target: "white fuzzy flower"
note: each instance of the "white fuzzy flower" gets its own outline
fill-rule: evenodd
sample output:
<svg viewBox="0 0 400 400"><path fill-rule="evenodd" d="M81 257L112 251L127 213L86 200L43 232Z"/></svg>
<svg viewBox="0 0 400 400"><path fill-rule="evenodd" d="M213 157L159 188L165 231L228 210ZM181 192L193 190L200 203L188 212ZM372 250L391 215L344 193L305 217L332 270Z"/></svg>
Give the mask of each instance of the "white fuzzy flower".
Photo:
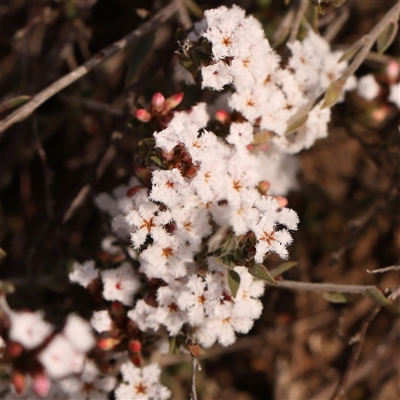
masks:
<svg viewBox="0 0 400 400"><path fill-rule="evenodd" d="M63 331L64 335L77 350L84 353L90 350L95 344L95 340L92 334L90 324L82 318L76 315L72 314L68 316L66 324Z"/></svg>
<svg viewBox="0 0 400 400"><path fill-rule="evenodd" d="M81 264L74 262L73 267L73 271L69 274L69 278L72 282L76 282L84 287L86 287L94 280L99 276L99 272L95 267L95 263L92 259Z"/></svg>
<svg viewBox="0 0 400 400"><path fill-rule="evenodd" d="M370 101L374 99L379 94L380 88L373 74L369 74L364 76L358 80L357 89L357 93L362 97L365 99Z"/></svg>
<svg viewBox="0 0 400 400"><path fill-rule="evenodd" d="M102 279L104 286L103 295L106 300L114 301L115 300L127 305L132 305L134 295L137 291L140 285L140 283L134 272L132 266L127 262L123 262L121 266L115 269L105 270L101 272Z"/></svg>
<svg viewBox="0 0 400 400"><path fill-rule="evenodd" d="M25 312L12 313L10 316L11 321L10 338L11 339L20 343L28 350L32 349L38 346L49 336L53 329L53 327L47 322L43 320L43 313L39 311L37 312Z"/></svg>
<svg viewBox="0 0 400 400"><path fill-rule="evenodd" d="M98 311L94 312L90 321L91 324L94 329L99 333L105 332L110 330L112 326L112 321L109 314L108 310L100 310L102 311Z"/></svg>
<svg viewBox="0 0 400 400"><path fill-rule="evenodd" d="M142 368L135 367L130 361L121 365L121 371L124 382L118 386L115 392L116 400L165 400L169 399L171 395L170 391L159 382L160 372L160 367L156 364L152 364Z"/></svg>
<svg viewBox="0 0 400 400"><path fill-rule="evenodd" d="M400 83L398 83L390 86L390 94L388 98L389 102L391 102L397 105L397 106L400 110Z"/></svg>

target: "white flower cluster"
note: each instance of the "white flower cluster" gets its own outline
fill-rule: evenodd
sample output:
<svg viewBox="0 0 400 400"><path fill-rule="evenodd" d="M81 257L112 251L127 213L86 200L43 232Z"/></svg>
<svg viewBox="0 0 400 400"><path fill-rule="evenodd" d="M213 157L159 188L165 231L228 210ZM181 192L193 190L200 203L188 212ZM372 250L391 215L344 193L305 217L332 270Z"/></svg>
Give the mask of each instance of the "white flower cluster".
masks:
<svg viewBox="0 0 400 400"><path fill-rule="evenodd" d="M347 66L346 62L337 63L343 53L339 52L331 52L328 43L310 29L307 36L302 42L298 41L288 44L292 54L286 66L282 68L280 56L271 48L260 23L254 17L245 15L245 11L236 5L229 9L223 6L216 9L205 11L208 28L202 35L212 44L213 59L210 65L202 67L203 87L209 87L221 91L225 85L232 84L235 90L228 101L231 108L238 111L249 121L263 130L271 131L277 135L272 141L285 153L296 153L305 148L310 148L316 139L327 136L327 124L330 118L330 109L321 110L321 104L312 110L306 124L295 134L288 138L284 136L288 121L296 112L324 91L333 81L337 79ZM355 78L351 77L346 83L344 89L349 90L355 87Z"/></svg>
<svg viewBox="0 0 400 400"><path fill-rule="evenodd" d="M263 284L255 280L244 267L237 266L235 270L241 277L240 289L245 295L232 298L226 280L227 269L208 259L209 272L204 278L195 274L198 268L195 257L203 248L205 238L209 237L213 231L212 223L231 227L235 235L243 235L252 231L256 238L255 261L261 264L268 252L273 252L286 259L288 255L286 247L293 241L289 231L297 229L298 217L294 211L280 206L273 197L261 195L257 188L265 169L257 156L250 153L247 147L253 140L253 126L249 123L233 123L226 141L220 139L211 132L201 129L207 122L208 118L201 103L190 112L178 112L165 130L154 134L157 147L162 149L164 155L167 159L177 146L184 146L196 171L195 177L184 177L178 168L153 171L151 192L147 188L140 189L132 196L122 198L119 203L125 221L131 228L130 236L133 246L140 255L140 271L150 278L158 278L169 284L157 290L157 308L153 307L142 300L138 300L128 315L144 331L151 329L156 330L163 324L171 335L177 335L186 322L196 330L196 338L203 346L210 346L217 340L224 345L230 345L235 339L234 332L247 333L261 312L261 304L257 299L263 292ZM110 278L107 272L102 272L102 278L106 287ZM219 329L209 329L218 325ZM110 287L116 287L112 281ZM126 291L127 297L132 295Z"/></svg>

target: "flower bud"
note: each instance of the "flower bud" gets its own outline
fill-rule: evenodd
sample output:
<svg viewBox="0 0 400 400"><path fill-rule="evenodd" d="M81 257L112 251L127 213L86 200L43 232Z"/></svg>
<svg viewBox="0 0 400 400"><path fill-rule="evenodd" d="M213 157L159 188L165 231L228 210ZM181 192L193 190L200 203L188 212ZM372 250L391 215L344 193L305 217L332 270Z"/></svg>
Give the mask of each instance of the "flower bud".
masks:
<svg viewBox="0 0 400 400"><path fill-rule="evenodd" d="M171 110L177 107L181 102L183 100L184 94L183 92L180 92L173 95L166 99L163 112L166 113L167 113Z"/></svg>
<svg viewBox="0 0 400 400"><path fill-rule="evenodd" d="M266 195L270 187L270 183L267 181L261 181L258 186L258 190L262 195Z"/></svg>
<svg viewBox="0 0 400 400"><path fill-rule="evenodd" d="M24 374L19 371L16 370L12 372L11 383L12 384L16 393L19 394L23 393L25 391L27 384L26 378Z"/></svg>
<svg viewBox="0 0 400 400"><path fill-rule="evenodd" d="M280 207L282 208L287 206L288 205L288 201L287 198L280 196L274 196L274 197L277 201Z"/></svg>
<svg viewBox="0 0 400 400"><path fill-rule="evenodd" d="M159 113L163 110L165 101L165 97L159 92L156 92L153 96L151 101L151 105L150 108L152 113Z"/></svg>
<svg viewBox="0 0 400 400"><path fill-rule="evenodd" d="M137 109L134 114L137 119L142 122L146 123L150 121L151 119L151 115L147 110L143 109Z"/></svg>
<svg viewBox="0 0 400 400"><path fill-rule="evenodd" d="M51 384L50 380L49 379L44 373L43 371L32 376L33 380L33 385L32 387L35 393L39 396L43 398L45 398L48 394L50 390Z"/></svg>
<svg viewBox="0 0 400 400"><path fill-rule="evenodd" d="M138 355L134 355L130 358L132 363L137 367L140 367L142 363L142 358L140 354L136 354Z"/></svg>
<svg viewBox="0 0 400 400"><path fill-rule="evenodd" d="M400 73L400 64L396 61L395 60L391 60L388 64L386 68L386 71L389 81L390 84L396 83L399 77Z"/></svg>
<svg viewBox="0 0 400 400"><path fill-rule="evenodd" d="M101 339L97 342L97 346L101 349L105 351L111 350L112 349L118 345L121 341L121 339L119 338L103 338L105 339Z"/></svg>
<svg viewBox="0 0 400 400"><path fill-rule="evenodd" d="M133 353L140 353L141 351L142 346L140 342L137 340L131 340L130 342L129 340L128 346L129 350Z"/></svg>
<svg viewBox="0 0 400 400"><path fill-rule="evenodd" d="M230 115L227 111L223 110L218 110L215 114L215 119L223 124L227 124L229 123L231 119Z"/></svg>
<svg viewBox="0 0 400 400"><path fill-rule="evenodd" d="M19 357L22 353L23 352L23 348L21 344L13 341L11 341L8 343L7 350L11 357L15 358Z"/></svg>

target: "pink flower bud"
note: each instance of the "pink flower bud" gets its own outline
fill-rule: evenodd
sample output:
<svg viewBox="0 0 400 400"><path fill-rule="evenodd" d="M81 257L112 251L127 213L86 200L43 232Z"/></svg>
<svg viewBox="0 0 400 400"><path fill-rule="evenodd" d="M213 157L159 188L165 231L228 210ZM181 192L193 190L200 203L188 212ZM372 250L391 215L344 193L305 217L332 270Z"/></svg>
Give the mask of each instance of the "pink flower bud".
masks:
<svg viewBox="0 0 400 400"><path fill-rule="evenodd" d="M383 121L387 118L390 111L390 107L386 104L383 104L379 107L375 108L372 112L371 116L374 122L379 123Z"/></svg>
<svg viewBox="0 0 400 400"><path fill-rule="evenodd" d="M163 112L166 113L167 113L171 110L177 107L181 102L183 100L184 94L183 92L180 92L173 95L166 99Z"/></svg>
<svg viewBox="0 0 400 400"><path fill-rule="evenodd" d="M220 110L216 112L215 115L216 120L224 124L225 124L229 123L231 118L229 113L227 111L223 110Z"/></svg>
<svg viewBox="0 0 400 400"><path fill-rule="evenodd" d="M32 386L35 393L39 396L44 398L48 395L51 385L51 383L49 379L44 373L45 372L41 372L32 377L33 379L33 386Z"/></svg>
<svg viewBox="0 0 400 400"><path fill-rule="evenodd" d="M165 97L159 92L157 92L153 95L150 108L152 113L158 113L162 111L164 107L165 99Z"/></svg>
<svg viewBox="0 0 400 400"><path fill-rule="evenodd" d="M277 201L280 207L286 207L288 205L288 201L287 198L280 196L274 196L274 197Z"/></svg>
<svg viewBox="0 0 400 400"><path fill-rule="evenodd" d="M151 119L151 115L147 110L143 109L137 109L134 114L137 119L142 122L146 123L150 121Z"/></svg>
<svg viewBox="0 0 400 400"><path fill-rule="evenodd" d="M400 65L397 61L393 60L391 60L388 64L386 68L387 75L389 79L389 83L396 83L399 77L400 73Z"/></svg>

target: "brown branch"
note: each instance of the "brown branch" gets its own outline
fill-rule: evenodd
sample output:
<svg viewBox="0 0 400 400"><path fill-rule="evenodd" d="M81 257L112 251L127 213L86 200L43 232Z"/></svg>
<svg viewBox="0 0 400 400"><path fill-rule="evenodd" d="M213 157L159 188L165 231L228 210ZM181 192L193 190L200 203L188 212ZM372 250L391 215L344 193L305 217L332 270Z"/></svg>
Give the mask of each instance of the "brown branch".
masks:
<svg viewBox="0 0 400 400"><path fill-rule="evenodd" d="M355 48L359 45L362 47L356 56L340 77L335 81L337 82L341 81L345 82L358 68L370 53L371 48L379 36L388 25L399 18L400 10L400 0L398 1L373 28L369 34L365 35L351 46ZM310 101L292 116L288 121L287 126L289 126L305 117L312 109L312 108L322 100L327 90L322 90L315 98Z"/></svg>
<svg viewBox="0 0 400 400"><path fill-rule="evenodd" d="M337 293L358 294L366 294L370 290L378 289L375 285L354 285L344 284L322 283L301 282L286 280L277 280L278 285L267 283L267 284L274 287L278 288L282 288L298 290L313 292L333 292Z"/></svg>
<svg viewBox="0 0 400 400"><path fill-rule="evenodd" d="M290 33L288 42L290 43L296 40L298 33L300 29L301 23L308 6L309 2L308 0L299 0L298 10L297 10Z"/></svg>
<svg viewBox="0 0 400 400"><path fill-rule="evenodd" d="M399 271L400 269L400 265L392 265L394 266L389 266L387 267L374 270L368 270L367 268L366 272L370 274L382 273L390 271Z"/></svg>
<svg viewBox="0 0 400 400"><path fill-rule="evenodd" d="M190 400L198 400L197 392L196 391L196 374L198 367L198 361L197 357L192 356L192 362L191 383L191 387Z"/></svg>
<svg viewBox="0 0 400 400"><path fill-rule="evenodd" d="M341 376L337 385L334 392L329 400L338 400L339 396L344 393L344 389L349 378L351 372L354 368L359 358L365 339L368 328L371 323L375 318L379 312L381 308L378 306L373 309L370 314L368 318L364 321L360 330L356 335L356 342L352 350L352 353L348 362L345 370Z"/></svg>
<svg viewBox="0 0 400 400"><path fill-rule="evenodd" d="M136 42L143 36L156 29L164 22L170 18L178 10L180 1L175 0L165 7L151 19L140 27L123 38L102 50L85 63L68 74L59 79L42 91L37 94L27 103L12 113L2 121L0 121L0 140L6 130L14 124L23 120L33 113L38 107L54 95L62 90L114 55Z"/></svg>

